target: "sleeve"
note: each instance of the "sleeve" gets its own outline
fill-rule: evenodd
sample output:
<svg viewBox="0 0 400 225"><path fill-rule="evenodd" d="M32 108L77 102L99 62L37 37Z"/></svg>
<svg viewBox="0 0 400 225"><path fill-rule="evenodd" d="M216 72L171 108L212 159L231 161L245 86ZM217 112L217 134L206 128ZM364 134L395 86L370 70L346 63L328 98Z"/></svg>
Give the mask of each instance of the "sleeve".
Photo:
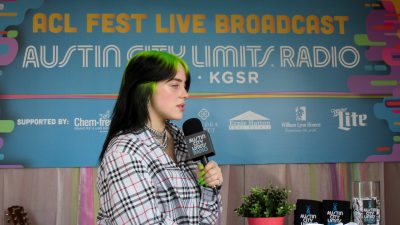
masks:
<svg viewBox="0 0 400 225"><path fill-rule="evenodd" d="M113 151L104 158L99 170L99 177L98 181L100 202L102 214L108 219L107 224L166 224L164 225L176 224L172 219L166 218L165 214L160 212L157 207L158 200L154 191L155 187L152 185L151 178L147 171L147 167L142 160L126 153L122 153Z"/></svg>
<svg viewBox="0 0 400 225"><path fill-rule="evenodd" d="M201 186L200 188L201 190L200 211L200 217L201 224L216 224L217 219L218 219L220 214L222 211L222 199L219 190Z"/></svg>
<svg viewBox="0 0 400 225"><path fill-rule="evenodd" d="M200 195L200 201L199 208L200 212L199 212L201 224L208 225L216 224L216 222L218 219L222 210L222 198L220 192L220 190L202 186L199 185ZM196 179L196 173L197 163L193 161L189 161L187 166L189 166L194 178Z"/></svg>

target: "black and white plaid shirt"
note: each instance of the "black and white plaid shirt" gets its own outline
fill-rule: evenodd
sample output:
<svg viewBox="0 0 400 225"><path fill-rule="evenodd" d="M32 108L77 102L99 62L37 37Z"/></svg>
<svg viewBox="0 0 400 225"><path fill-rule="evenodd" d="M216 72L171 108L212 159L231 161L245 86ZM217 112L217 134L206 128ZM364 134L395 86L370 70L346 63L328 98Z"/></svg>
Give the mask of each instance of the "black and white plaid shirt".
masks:
<svg viewBox="0 0 400 225"><path fill-rule="evenodd" d="M147 129L137 133L131 133L120 135L110 141L108 148L98 169L97 184L100 200L100 208L97 223L102 225L117 224L183 224L187 225L202 224L214 224L218 217L221 210L221 197L219 193L214 193L213 189L199 186L195 175L196 163L189 160L183 133L177 126L167 122L167 128L174 138L174 147L177 159L177 164L161 149L160 145Z"/></svg>

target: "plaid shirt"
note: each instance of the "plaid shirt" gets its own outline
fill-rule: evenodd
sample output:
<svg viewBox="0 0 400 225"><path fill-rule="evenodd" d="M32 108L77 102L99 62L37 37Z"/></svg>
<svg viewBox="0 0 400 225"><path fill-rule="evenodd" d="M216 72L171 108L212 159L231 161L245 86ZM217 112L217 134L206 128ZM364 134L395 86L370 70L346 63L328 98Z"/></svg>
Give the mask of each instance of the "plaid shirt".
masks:
<svg viewBox="0 0 400 225"><path fill-rule="evenodd" d="M221 197L219 193L214 193L213 189L199 186L195 175L196 163L189 159L183 133L177 126L167 122L167 128L174 138L174 147L177 160L177 164L162 150L159 143L148 130L120 135L111 140L107 150L98 169L97 184L100 200L100 207L97 224L183 224L187 225L202 224L215 224L221 209Z"/></svg>

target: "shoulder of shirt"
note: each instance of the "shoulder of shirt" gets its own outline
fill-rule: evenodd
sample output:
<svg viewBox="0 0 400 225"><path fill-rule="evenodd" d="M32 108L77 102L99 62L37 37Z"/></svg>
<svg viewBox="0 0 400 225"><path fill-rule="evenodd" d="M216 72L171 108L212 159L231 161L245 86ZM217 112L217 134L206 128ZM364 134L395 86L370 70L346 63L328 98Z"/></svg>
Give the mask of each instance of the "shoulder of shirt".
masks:
<svg viewBox="0 0 400 225"><path fill-rule="evenodd" d="M184 135L182 129L180 128L176 125L169 121L167 121L167 127L170 132L173 132L173 134L179 137L183 137Z"/></svg>
<svg viewBox="0 0 400 225"><path fill-rule="evenodd" d="M143 130L137 131L132 131L124 133L121 133L116 136L109 142L108 149L105 155L106 156L110 154L116 153L121 154L128 154L134 157L142 158L147 156L148 152L145 149L151 149L154 144L154 139L151 135L149 131ZM167 129L174 134L173 135L177 137L178 142L183 142L184 135L182 130L177 126L171 122L167 121ZM144 148L144 146L150 147L148 148Z"/></svg>
<svg viewBox="0 0 400 225"><path fill-rule="evenodd" d="M143 146L149 146L152 144L151 137L144 131L140 131L138 132L130 132L119 134L116 136L109 142L107 154L109 154L115 152L121 153L134 154L138 153L144 149Z"/></svg>

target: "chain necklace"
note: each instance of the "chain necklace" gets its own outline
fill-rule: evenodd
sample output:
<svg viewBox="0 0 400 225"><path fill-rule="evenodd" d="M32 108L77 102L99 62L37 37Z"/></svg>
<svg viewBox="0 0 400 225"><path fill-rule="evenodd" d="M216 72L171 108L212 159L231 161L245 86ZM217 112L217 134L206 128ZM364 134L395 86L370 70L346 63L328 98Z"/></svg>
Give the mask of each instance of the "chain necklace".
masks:
<svg viewBox="0 0 400 225"><path fill-rule="evenodd" d="M167 147L168 143L168 136L167 129L165 129L161 132L158 131L146 125L145 124L145 128L150 131L158 141L159 141L162 148L164 151Z"/></svg>

